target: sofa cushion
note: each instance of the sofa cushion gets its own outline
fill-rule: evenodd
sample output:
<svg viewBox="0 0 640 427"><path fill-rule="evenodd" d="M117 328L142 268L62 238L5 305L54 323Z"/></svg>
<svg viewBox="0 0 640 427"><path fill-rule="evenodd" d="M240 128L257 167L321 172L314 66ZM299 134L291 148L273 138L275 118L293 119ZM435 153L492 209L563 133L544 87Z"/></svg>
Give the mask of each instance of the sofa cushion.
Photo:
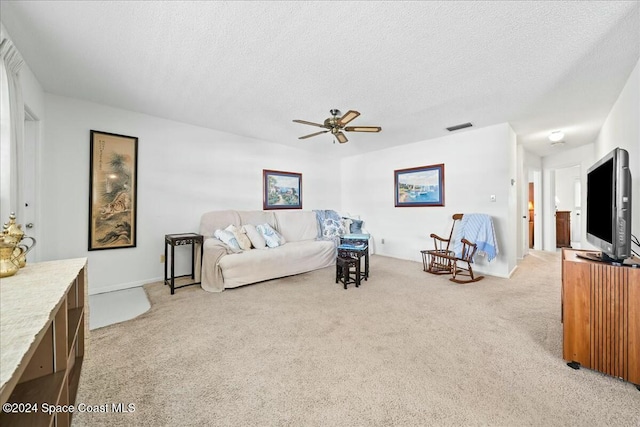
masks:
<svg viewBox="0 0 640 427"><path fill-rule="evenodd" d="M204 236L212 236L216 229L224 229L231 224L238 226L241 226L241 221L237 211L233 210L222 210L220 211L213 211L205 213L201 216L200 227L200 234Z"/></svg>
<svg viewBox="0 0 640 427"><path fill-rule="evenodd" d="M315 212L311 211L301 211L279 211L275 213L277 224L277 229L288 242L297 241L312 240L318 238L318 224Z"/></svg>
<svg viewBox="0 0 640 427"><path fill-rule="evenodd" d="M247 224L252 224L254 225L266 223L277 229L276 225L277 223L274 212L270 211L237 211L239 217L242 225Z"/></svg>
<svg viewBox="0 0 640 427"><path fill-rule="evenodd" d="M264 238L261 233L257 230L255 226L251 224L244 224L242 228L250 240L253 247L259 249L264 249L266 246L266 242Z"/></svg>
<svg viewBox="0 0 640 427"><path fill-rule="evenodd" d="M219 264L224 276L224 288L231 288L243 285L306 272L335 265L336 253L333 242L329 241L306 240L308 241L289 242L279 247L260 251L253 250L224 256L220 259Z"/></svg>

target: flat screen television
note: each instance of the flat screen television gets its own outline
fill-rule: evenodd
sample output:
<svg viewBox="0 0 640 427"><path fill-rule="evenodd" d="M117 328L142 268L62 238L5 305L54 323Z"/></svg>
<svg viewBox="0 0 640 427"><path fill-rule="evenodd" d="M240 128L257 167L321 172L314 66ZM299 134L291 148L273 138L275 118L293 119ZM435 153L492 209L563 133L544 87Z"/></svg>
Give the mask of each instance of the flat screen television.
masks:
<svg viewBox="0 0 640 427"><path fill-rule="evenodd" d="M601 261L614 262L622 262L627 258L631 257L631 217L632 195L631 186L632 182L631 173L629 169L629 155L627 151L617 147L588 169L587 174L586 227L587 241L598 248L601 252L598 256Z"/></svg>

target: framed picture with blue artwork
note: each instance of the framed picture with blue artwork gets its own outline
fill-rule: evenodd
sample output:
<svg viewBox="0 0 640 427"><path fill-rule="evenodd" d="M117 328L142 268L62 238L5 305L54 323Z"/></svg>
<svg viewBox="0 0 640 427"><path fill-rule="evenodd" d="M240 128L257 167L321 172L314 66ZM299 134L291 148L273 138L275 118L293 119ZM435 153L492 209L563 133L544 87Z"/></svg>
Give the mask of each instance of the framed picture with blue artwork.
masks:
<svg viewBox="0 0 640 427"><path fill-rule="evenodd" d="M407 207L444 206L444 164L431 165L397 170L394 171L395 179L395 207Z"/></svg>
<svg viewBox="0 0 640 427"><path fill-rule="evenodd" d="M298 173L269 170L263 170L263 210L284 209L302 209L302 174Z"/></svg>

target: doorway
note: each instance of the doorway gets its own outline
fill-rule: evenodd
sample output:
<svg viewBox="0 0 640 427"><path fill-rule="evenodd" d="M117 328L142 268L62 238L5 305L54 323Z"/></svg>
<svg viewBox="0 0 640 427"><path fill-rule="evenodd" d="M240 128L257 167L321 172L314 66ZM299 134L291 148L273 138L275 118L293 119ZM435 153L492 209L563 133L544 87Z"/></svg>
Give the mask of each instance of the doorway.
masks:
<svg viewBox="0 0 640 427"><path fill-rule="evenodd" d="M20 216L18 218L24 229L25 235L33 237L37 242L40 238L37 227L38 222L37 206L38 208L38 175L39 141L40 121L25 104L24 139L24 160L22 164L22 196L19 198L20 204L18 208ZM38 254L38 247L36 246L29 252L28 259L29 262L36 262L40 261Z"/></svg>
<svg viewBox="0 0 640 427"><path fill-rule="evenodd" d="M535 238L534 211L534 183L529 181L528 192L528 233L529 237L528 242L528 247L533 250L534 247Z"/></svg>
<svg viewBox="0 0 640 427"><path fill-rule="evenodd" d="M581 169L580 165L556 169L555 190L556 230L556 247L571 247L575 248L580 246L581 234L581 183L580 179Z"/></svg>
<svg viewBox="0 0 640 427"><path fill-rule="evenodd" d="M525 223L524 228L525 239L523 241L523 246L525 249L525 253L532 249L539 250L543 250L542 231L542 174L540 170L530 169L527 174L527 185L525 190L526 200L526 206L523 218Z"/></svg>

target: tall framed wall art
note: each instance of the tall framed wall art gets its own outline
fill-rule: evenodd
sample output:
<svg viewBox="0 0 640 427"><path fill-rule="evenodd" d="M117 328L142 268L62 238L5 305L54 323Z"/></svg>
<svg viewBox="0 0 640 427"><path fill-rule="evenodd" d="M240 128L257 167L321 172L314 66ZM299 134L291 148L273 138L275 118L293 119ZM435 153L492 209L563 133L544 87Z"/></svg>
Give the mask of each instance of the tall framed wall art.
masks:
<svg viewBox="0 0 640 427"><path fill-rule="evenodd" d="M137 170L138 138L129 136L91 130L90 135L90 184L88 250L96 250L126 248L136 247L137 207Z"/></svg>

